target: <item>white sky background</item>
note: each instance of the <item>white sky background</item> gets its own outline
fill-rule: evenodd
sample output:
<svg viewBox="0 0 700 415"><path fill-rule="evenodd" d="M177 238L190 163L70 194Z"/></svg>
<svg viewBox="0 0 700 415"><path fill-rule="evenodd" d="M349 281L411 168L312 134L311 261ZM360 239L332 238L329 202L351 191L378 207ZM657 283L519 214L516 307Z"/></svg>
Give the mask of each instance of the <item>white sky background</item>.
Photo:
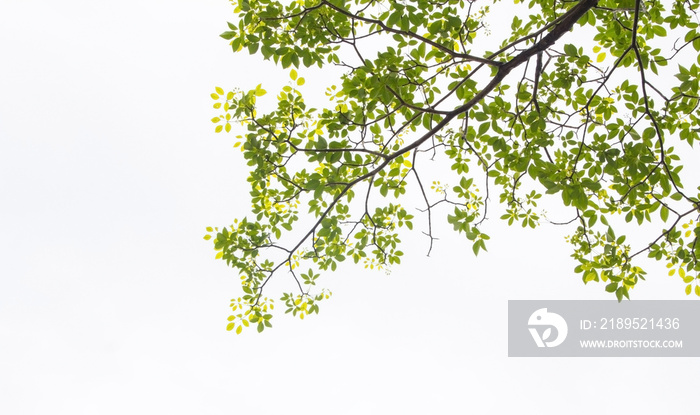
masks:
<svg viewBox="0 0 700 415"><path fill-rule="evenodd" d="M248 204L244 164L231 135L214 135L210 94L214 86L251 88L261 82L271 95L287 80L287 71L275 72L242 54L234 56L220 34L232 18L231 7L224 0L94 2L3 0L0 11L0 414L221 414L244 413L268 414L503 413L508 409L522 413L695 413L695 387L700 359L624 358L532 359L507 357L507 299L609 299L601 285L584 286L572 270L564 229L548 227L535 231L504 228L498 220L491 220L489 251L475 259L465 238L444 229L430 259L425 257L427 241L418 234L405 247L405 262L388 275L349 265L326 277L323 284L335 291L332 299L321 304L321 313L302 322L278 311L273 329L236 335L225 331L229 299L240 294L237 274L215 259L211 243L202 240L205 226L225 225L244 214ZM682 299L683 284L661 270L633 291L635 299Z"/></svg>

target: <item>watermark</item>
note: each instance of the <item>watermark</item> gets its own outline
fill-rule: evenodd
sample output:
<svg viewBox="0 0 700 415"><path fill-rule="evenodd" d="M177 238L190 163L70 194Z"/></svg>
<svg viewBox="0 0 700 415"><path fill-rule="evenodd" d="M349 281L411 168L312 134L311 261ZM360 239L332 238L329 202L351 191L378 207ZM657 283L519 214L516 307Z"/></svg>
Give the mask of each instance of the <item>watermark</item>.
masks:
<svg viewBox="0 0 700 415"><path fill-rule="evenodd" d="M620 303L616 301L545 300L509 300L508 305L508 356L514 357L700 357L700 301L627 301Z"/></svg>
<svg viewBox="0 0 700 415"><path fill-rule="evenodd" d="M534 340L538 347L555 347L559 345L565 340L568 333L568 327L566 321L558 314L547 312L547 308L543 308L535 311L530 317L528 323L530 327L529 330ZM544 332L540 335L536 327L531 326L545 326ZM551 336L553 327L556 331L556 336L553 340L547 341Z"/></svg>

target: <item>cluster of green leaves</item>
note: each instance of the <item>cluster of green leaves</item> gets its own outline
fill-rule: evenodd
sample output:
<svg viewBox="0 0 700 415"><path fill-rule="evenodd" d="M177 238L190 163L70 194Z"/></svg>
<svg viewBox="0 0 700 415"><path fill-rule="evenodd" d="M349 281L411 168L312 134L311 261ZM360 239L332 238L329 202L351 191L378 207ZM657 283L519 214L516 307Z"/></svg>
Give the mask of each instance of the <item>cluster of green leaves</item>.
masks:
<svg viewBox="0 0 700 415"><path fill-rule="evenodd" d="M263 293L267 282L277 274L290 275L295 287L281 296L289 312L300 317L318 312L318 303L330 294L316 286L322 271L333 270L348 258L371 269L401 263L399 228L414 229L414 217L398 202L419 201L426 222L421 227L433 248L433 215L440 206L447 206L447 222L468 237L475 254L485 249L489 237L483 230L494 186L499 192L500 217L508 223L533 228L551 220L537 207L544 195L558 195L572 219L559 225L572 225L572 255L584 282L599 281L621 301L646 273L634 259L641 254L663 262L699 295L700 249L700 192L685 189L681 176L683 152L692 152L700 133L698 114L700 62L699 0L650 1L587 0L573 1L545 0L515 1L510 31L494 42L489 23L490 7L474 0L298 0L285 4L275 0L234 0L236 20L223 35L235 52L246 50L290 70L290 83L278 93L276 109L258 115L257 100L267 93L261 86L249 91L215 89L213 107L223 112L213 120L217 132L243 129L236 141L248 165L252 215L220 230L207 229L220 257L241 273L244 296L234 305L250 310L231 319L257 323L258 331L270 326ZM327 90L328 103L321 109L308 107L299 88L305 83L296 70L313 66L343 69L343 74ZM432 182L436 196L426 188L417 165L436 159L449 163L456 187ZM633 248L620 231L628 222L647 226L654 236ZM301 263L309 270L299 274Z"/></svg>

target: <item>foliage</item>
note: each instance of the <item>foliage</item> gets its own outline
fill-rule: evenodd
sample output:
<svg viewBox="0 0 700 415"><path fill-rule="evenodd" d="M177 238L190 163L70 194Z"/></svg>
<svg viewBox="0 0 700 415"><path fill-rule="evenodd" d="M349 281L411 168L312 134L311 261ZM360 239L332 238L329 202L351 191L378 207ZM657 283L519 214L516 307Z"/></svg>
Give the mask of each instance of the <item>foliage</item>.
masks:
<svg viewBox="0 0 700 415"><path fill-rule="evenodd" d="M691 154L699 136L698 104L700 35L697 16L698 1L536 0L508 3L510 30L499 34L505 4L471 0L299 0L284 4L274 0L234 0L236 19L222 35L236 52L246 50L289 70L291 82L278 93L275 110L258 114L258 99L267 93L261 86L249 91L215 89L216 132L230 131L235 123L244 129L235 141L248 165L252 215L222 229L207 229L220 258L241 273L243 296L233 301L229 330L255 324L260 332L270 325L272 302L262 295L270 279L279 274L291 276L296 290L281 295L287 311L302 318L317 311L330 292L316 289L321 271L334 270L347 259L370 268L383 268L401 262L399 228L424 232L432 250L434 215L447 206L447 222L467 237L475 254L486 249L485 221L495 199L506 222L532 228L551 222L536 204L549 198L561 201L571 214L572 233L568 239L583 282L604 281L606 290L622 300L646 273L637 262L641 253L665 263L687 283L686 292L700 294L699 194L682 186L682 153ZM328 102L321 110L308 107L299 88L305 83L297 72L314 66L342 71L342 75L327 90ZM420 174L433 159L450 165L454 185L428 184ZM620 230L627 223L648 227L654 234L649 240L630 244ZM401 204L412 202L422 205L418 219Z"/></svg>

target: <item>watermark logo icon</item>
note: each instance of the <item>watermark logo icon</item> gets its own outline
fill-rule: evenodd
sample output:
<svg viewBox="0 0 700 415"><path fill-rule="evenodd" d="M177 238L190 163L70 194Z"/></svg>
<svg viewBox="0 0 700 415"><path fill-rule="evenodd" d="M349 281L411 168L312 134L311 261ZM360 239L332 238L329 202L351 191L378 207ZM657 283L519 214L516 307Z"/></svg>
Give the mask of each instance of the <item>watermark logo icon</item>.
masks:
<svg viewBox="0 0 700 415"><path fill-rule="evenodd" d="M558 314L547 311L547 308L542 308L535 311L530 317L528 321L528 326L549 326L540 334L537 329L537 327L529 327L529 330L538 347L555 347L561 344L566 339L568 332L568 327L565 320ZM557 333L556 338L549 340L552 335L552 326L556 329Z"/></svg>

